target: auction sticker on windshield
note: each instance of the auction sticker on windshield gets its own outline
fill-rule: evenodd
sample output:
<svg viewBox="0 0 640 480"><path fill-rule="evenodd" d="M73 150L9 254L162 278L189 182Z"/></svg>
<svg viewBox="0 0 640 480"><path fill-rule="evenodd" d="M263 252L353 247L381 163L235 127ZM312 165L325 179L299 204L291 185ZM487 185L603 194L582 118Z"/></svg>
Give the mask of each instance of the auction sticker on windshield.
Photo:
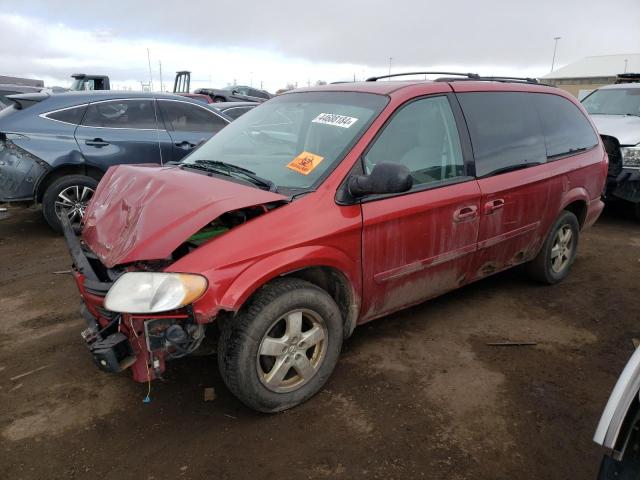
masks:
<svg viewBox="0 0 640 480"><path fill-rule="evenodd" d="M335 126L345 128L349 128L359 119L357 118L341 115L326 113L320 113L316 118L312 120L312 123L316 123Z"/></svg>
<svg viewBox="0 0 640 480"><path fill-rule="evenodd" d="M320 163L324 158L324 157L308 152L304 151L292 160L287 166L288 168L304 175L307 175L313 171Z"/></svg>

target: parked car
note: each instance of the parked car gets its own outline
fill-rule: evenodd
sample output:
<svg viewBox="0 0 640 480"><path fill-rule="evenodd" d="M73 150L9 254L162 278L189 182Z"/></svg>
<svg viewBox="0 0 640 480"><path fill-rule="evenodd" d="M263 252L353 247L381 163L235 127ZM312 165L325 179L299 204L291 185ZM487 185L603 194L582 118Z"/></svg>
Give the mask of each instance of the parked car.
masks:
<svg viewBox="0 0 640 480"><path fill-rule="evenodd" d="M605 194L606 199L631 202L634 206L637 217L640 221L640 83L623 83L599 88L582 100L583 106L590 114L601 136L606 150L609 156L609 169Z"/></svg>
<svg viewBox="0 0 640 480"><path fill-rule="evenodd" d="M269 92L262 90L246 86L233 86L225 89L200 88L193 91L197 94L202 94L210 96L214 102L231 102L235 101L246 102L264 102L273 97Z"/></svg>
<svg viewBox="0 0 640 480"><path fill-rule="evenodd" d="M260 104L256 102L219 102L212 106L227 116L234 120L238 118L242 115L246 113Z"/></svg>
<svg viewBox="0 0 640 480"><path fill-rule="evenodd" d="M78 228L86 207L100 179L110 166L123 163L160 163L179 160L200 143L206 140L229 123L230 119L217 110L186 98L168 94L98 91L55 94L28 94L9 97L13 102L12 106L0 111L0 202L33 202L42 203L44 217L52 228L61 232L60 217L66 214Z"/></svg>
<svg viewBox="0 0 640 480"><path fill-rule="evenodd" d="M640 477L640 404L639 400L640 390L640 348L637 348L629 360L612 391L599 423L593 440L609 450L601 464L598 480L634 480Z"/></svg>
<svg viewBox="0 0 640 480"><path fill-rule="evenodd" d="M283 94L240 117L174 167L119 166L108 171L88 207L81 239L63 222L88 328L82 333L99 368L116 373L130 367L135 381L146 382L161 376L167 360L192 353L219 328L218 363L224 382L241 401L262 413L283 410L307 400L321 388L335 367L343 342L361 324L413 305L519 264L525 264L534 279L550 285L565 279L576 257L580 232L594 223L604 207L600 196L606 177L607 157L596 131L577 100L561 90L525 81L494 81L472 76L456 81L375 81L301 89Z"/></svg>

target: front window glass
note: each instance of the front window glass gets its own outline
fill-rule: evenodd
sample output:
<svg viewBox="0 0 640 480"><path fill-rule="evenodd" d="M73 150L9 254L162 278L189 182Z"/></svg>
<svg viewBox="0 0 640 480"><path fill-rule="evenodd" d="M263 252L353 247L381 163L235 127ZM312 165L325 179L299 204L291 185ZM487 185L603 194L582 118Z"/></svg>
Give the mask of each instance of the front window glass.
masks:
<svg viewBox="0 0 640 480"><path fill-rule="evenodd" d="M311 187L336 162L342 158L386 104L389 99L385 96L363 93L341 92L309 92L283 95L261 105L246 113L226 127L186 158L182 163L189 164L211 161L225 162L251 171L281 188L302 189Z"/></svg>
<svg viewBox="0 0 640 480"><path fill-rule="evenodd" d="M596 115L604 114L613 115L631 115L640 116L640 88L612 88L597 90L583 100L582 104L589 114Z"/></svg>
<svg viewBox="0 0 640 480"><path fill-rule="evenodd" d="M435 184L464 174L464 162L458 133L452 111L446 97L438 96L411 102L396 113L374 144L365 156L365 168L368 174L378 162L395 162L405 165L411 173L415 185Z"/></svg>

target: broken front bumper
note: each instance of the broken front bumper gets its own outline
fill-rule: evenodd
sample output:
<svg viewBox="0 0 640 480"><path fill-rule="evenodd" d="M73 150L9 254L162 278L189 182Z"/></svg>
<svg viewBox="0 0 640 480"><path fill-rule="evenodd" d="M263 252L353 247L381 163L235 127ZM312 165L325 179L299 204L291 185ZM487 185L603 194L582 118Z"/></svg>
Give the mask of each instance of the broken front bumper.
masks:
<svg viewBox="0 0 640 480"><path fill-rule="evenodd" d="M67 218L63 217L62 222L63 232L73 263L73 275L81 297L81 313L87 325L81 334L87 345L97 366L104 371L117 373L130 368L134 381L144 382L160 377L165 368L166 351L161 341L164 330L175 323L189 320L189 314L176 313L163 315L136 315L111 312L104 308L104 298L116 279L123 271L106 268L91 251L84 247L74 232Z"/></svg>

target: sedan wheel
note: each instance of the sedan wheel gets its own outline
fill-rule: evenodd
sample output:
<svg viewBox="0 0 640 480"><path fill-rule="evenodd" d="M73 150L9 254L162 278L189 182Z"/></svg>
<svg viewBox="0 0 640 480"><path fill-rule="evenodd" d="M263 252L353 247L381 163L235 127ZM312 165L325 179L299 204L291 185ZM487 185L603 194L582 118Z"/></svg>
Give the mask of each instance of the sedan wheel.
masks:
<svg viewBox="0 0 640 480"><path fill-rule="evenodd" d="M83 219L88 203L95 192L94 189L87 186L76 185L72 185L59 192L55 202L55 212L57 217L61 219L63 215L67 216L71 224L79 222Z"/></svg>

